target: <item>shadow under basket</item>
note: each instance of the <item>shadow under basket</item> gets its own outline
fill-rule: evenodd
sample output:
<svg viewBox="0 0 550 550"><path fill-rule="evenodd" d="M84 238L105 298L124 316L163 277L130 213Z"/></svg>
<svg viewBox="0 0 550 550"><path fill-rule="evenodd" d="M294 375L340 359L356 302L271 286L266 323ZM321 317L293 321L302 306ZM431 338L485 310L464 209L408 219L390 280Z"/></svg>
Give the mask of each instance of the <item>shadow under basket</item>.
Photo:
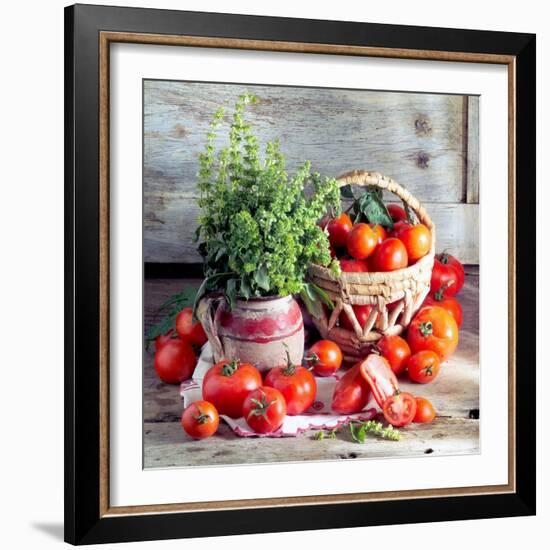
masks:
<svg viewBox="0 0 550 550"><path fill-rule="evenodd" d="M309 266L309 279L328 293L335 306L332 312L323 311L322 318L313 320L322 337L334 341L341 347L345 360L349 362L357 362L367 354L371 346L383 336L401 334L407 327L429 292L431 276L434 261L435 239L435 226L427 213L418 200L396 182L376 172L354 171L343 175L337 179L339 185L375 186L395 194L408 205L419 221L429 229L431 234L431 246L429 252L413 264L405 268L389 272L343 272L339 275L335 275L327 268L317 265ZM363 329L358 321L352 305L370 305L372 308ZM346 315L354 330L349 330L336 324L341 314Z"/></svg>

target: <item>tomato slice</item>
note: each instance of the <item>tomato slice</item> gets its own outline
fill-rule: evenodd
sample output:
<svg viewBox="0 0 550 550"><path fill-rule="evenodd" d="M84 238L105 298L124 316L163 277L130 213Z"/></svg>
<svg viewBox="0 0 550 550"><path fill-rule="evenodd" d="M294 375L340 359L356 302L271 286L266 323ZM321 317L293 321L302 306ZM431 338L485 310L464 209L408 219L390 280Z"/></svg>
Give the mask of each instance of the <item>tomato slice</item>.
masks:
<svg viewBox="0 0 550 550"><path fill-rule="evenodd" d="M383 413L387 422L397 427L405 426L413 421L416 413L417 404L415 398L410 393L398 391L393 395L387 398L383 406Z"/></svg>
<svg viewBox="0 0 550 550"><path fill-rule="evenodd" d="M373 392L373 396L380 407L382 408L388 398L394 395L398 390L398 384L397 379L386 358L375 354L370 354L360 365L361 373Z"/></svg>

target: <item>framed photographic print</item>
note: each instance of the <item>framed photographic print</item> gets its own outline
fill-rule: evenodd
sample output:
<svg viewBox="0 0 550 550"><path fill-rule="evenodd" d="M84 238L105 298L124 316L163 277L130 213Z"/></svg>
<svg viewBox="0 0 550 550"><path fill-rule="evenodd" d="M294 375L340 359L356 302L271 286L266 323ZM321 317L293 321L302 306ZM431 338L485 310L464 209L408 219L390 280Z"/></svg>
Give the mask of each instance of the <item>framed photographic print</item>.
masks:
<svg viewBox="0 0 550 550"><path fill-rule="evenodd" d="M74 544L158 539L526 515L535 514L535 390L534 355L535 35L525 34L79 5L66 8L66 380L66 540Z"/></svg>

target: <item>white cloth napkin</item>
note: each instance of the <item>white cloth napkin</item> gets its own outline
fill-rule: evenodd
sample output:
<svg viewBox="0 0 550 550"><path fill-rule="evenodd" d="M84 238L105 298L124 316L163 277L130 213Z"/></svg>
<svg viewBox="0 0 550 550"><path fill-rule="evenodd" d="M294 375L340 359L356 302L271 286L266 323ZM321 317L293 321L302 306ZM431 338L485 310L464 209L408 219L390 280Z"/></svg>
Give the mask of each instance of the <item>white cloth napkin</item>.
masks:
<svg viewBox="0 0 550 550"><path fill-rule="evenodd" d="M377 414L376 406L372 398L367 405L361 412L349 415L338 415L331 410L332 397L336 383L343 373L338 374L330 377L316 377L317 389L316 399L311 408L302 415L286 416L281 427L274 432L267 434L258 434L251 430L243 417L235 419L224 415L219 415L231 428L238 435L244 437L292 437L309 430L334 429L352 420L370 420ZM213 359L210 345L208 342L203 348L192 378L181 383L180 394L183 398L185 407L198 400L202 400L202 381L207 371L213 364Z"/></svg>

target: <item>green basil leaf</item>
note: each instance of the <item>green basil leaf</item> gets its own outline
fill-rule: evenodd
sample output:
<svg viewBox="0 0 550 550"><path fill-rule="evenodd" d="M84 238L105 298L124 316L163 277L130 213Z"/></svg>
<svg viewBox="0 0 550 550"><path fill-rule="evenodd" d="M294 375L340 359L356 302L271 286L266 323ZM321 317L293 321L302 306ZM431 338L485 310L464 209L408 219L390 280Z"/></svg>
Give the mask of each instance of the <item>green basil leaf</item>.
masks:
<svg viewBox="0 0 550 550"><path fill-rule="evenodd" d="M266 291L270 291L270 281L267 269L265 264L261 264L259 268L254 272L254 280L257 286L262 289Z"/></svg>
<svg viewBox="0 0 550 550"><path fill-rule="evenodd" d="M359 200L359 208L361 213L369 223L378 224L391 229L393 228L393 221L385 205L379 196L368 191L366 191Z"/></svg>
<svg viewBox="0 0 550 550"><path fill-rule="evenodd" d="M238 280L234 278L230 278L226 283L225 294L228 301L229 306L230 310L233 310L235 306L237 297L237 282Z"/></svg>

